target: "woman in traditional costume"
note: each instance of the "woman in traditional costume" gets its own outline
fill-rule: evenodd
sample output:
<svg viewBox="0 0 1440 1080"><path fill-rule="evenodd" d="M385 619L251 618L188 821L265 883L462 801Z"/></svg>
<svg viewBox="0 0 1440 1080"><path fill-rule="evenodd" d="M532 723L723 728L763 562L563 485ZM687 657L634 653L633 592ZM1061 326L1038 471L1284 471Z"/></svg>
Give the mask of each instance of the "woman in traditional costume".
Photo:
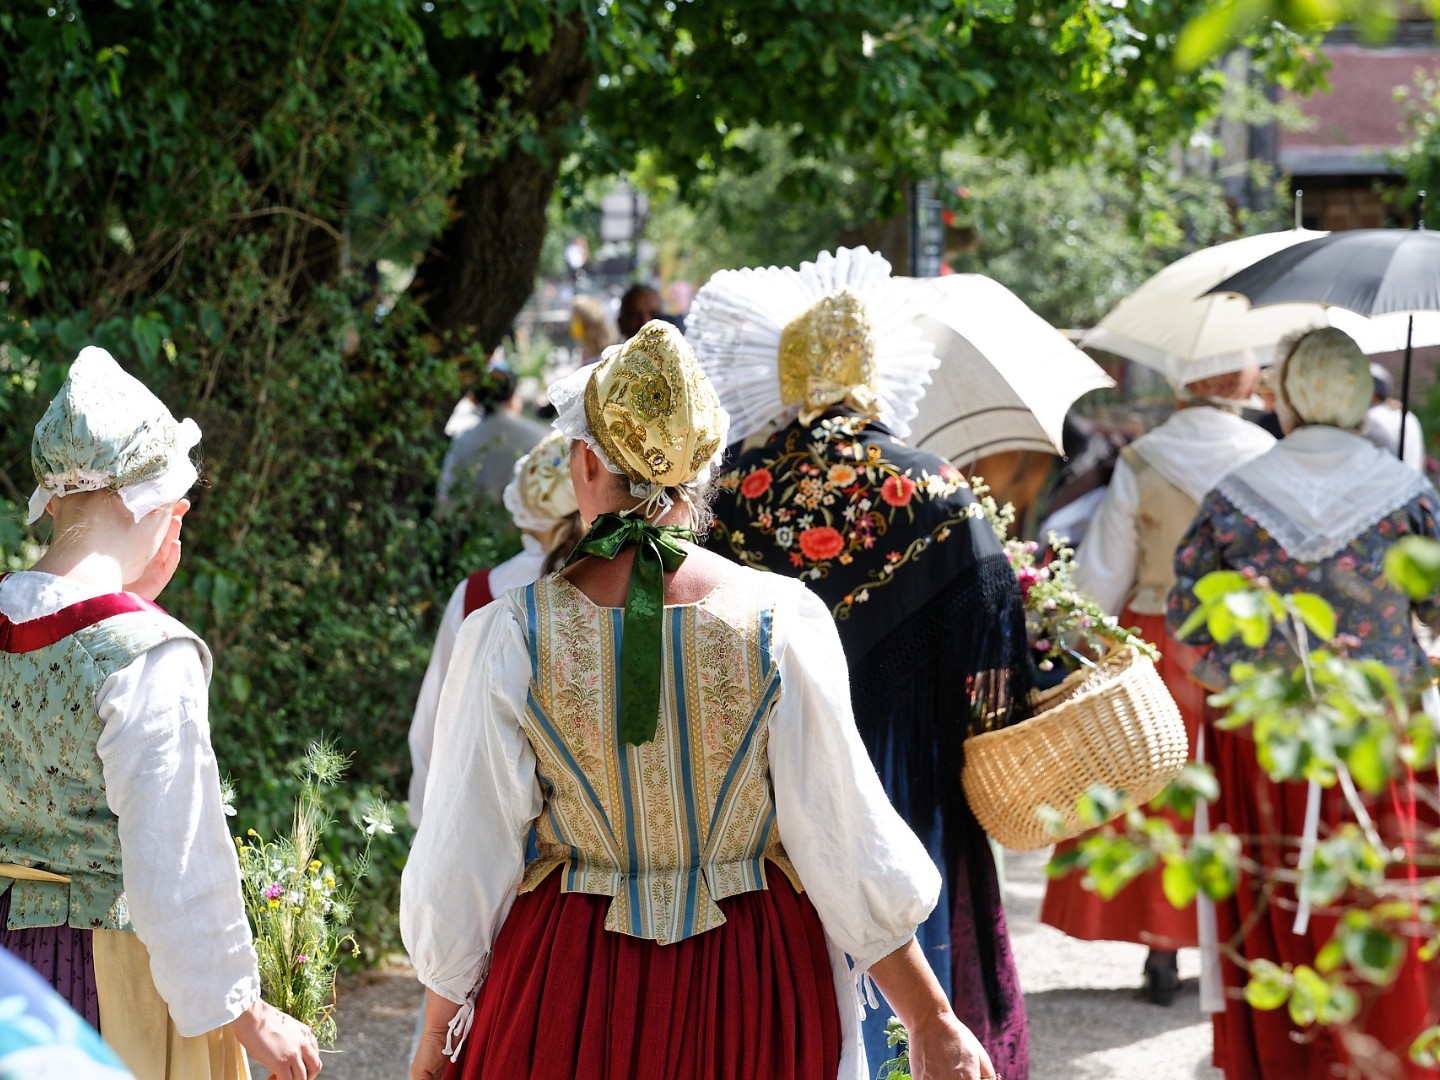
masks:
<svg viewBox="0 0 1440 1080"><path fill-rule="evenodd" d="M1304 334L1288 351L1277 375L1277 404L1288 434L1272 448L1227 475L1206 498L1175 556L1175 584L1169 596L1168 623L1173 633L1197 606L1194 587L1205 574L1219 570L1253 571L1279 592L1317 593L1335 608L1340 631L1353 638L1350 656L1383 663L1402 684L1418 690L1432 681L1430 662L1416 640L1412 619L1440 628L1440 605L1434 597L1416 603L1385 579L1384 556L1404 536L1440 537L1436 516L1440 499L1427 479L1356 433L1372 397L1367 358L1344 332L1327 327ZM1229 1080L1311 1080L1351 1074L1357 1054L1382 1076L1433 1077L1436 1073L1408 1063L1410 1041L1435 1022L1432 988L1414 940L1409 941L1396 981L1384 991L1362 987L1360 1013L1351 1026L1366 1038L1349 1046L1334 1028L1297 1028L1286 1009L1260 1011L1247 1004L1243 991L1247 976L1243 967L1203 953L1202 1002L1214 1014L1215 1060ZM1294 869L1298 855L1293 841L1355 820L1340 789L1271 781L1259 765L1250 729L1224 730L1207 714L1204 730L1205 757L1214 767L1221 792L1210 819L1242 838L1244 859L1261 866ZM1314 965L1320 949L1336 930L1337 917L1309 909L1289 884L1242 870L1234 897L1215 904L1218 941L1234 948L1245 961ZM1230 665L1238 660L1298 663L1279 634L1258 650L1245 646L1239 637L1215 644L1202 629L1190 640L1208 649L1191 673L1212 690L1228 686ZM1417 829L1415 797L1408 772L1368 801L1368 812L1389 844L1411 846ZM1210 974L1223 983L1223 995L1205 991ZM1397 871L1414 883L1413 862Z"/></svg>
<svg viewBox="0 0 1440 1080"><path fill-rule="evenodd" d="M1075 556L1074 585L1162 650L1159 669L1185 720L1193 757L1207 692L1188 676L1195 652L1170 638L1165 627L1166 600L1174 581L1174 555L1202 500L1226 473L1274 446L1274 437L1240 417L1241 405L1254 394L1260 372L1250 363L1238 371L1218 370L1176 388L1176 411L1169 419L1122 450L1106 493ZM1144 966L1144 988L1148 1001L1171 1005L1179 988L1176 949L1198 945L1195 908L1177 909L1165 898L1158 868L1138 878L1109 901L1083 886L1080 872L1049 881L1040 920L1080 940L1133 942L1151 947ZM1170 813L1166 817L1181 835L1189 835L1192 822ZM1063 843L1057 855L1079 842Z"/></svg>
<svg viewBox="0 0 1440 1080"><path fill-rule="evenodd" d="M571 467L579 508L590 529L566 569L513 592L465 621L442 693L426 812L402 880L401 931L428 995L426 1029L410 1075L416 1080L438 1077L452 1053L451 1077L509 1076L611 1078L869 1078L858 1029L863 986L872 978L910 1026L914 1076L993 1077L985 1052L953 1015L913 938L936 898L939 877L916 839L890 808L854 728L839 641L824 607L805 588L746 571L694 545L697 508L724 441L727 417L677 329L654 320L620 349L550 388L559 430L574 440ZM526 836L535 828L539 857L525 863Z"/></svg>
<svg viewBox="0 0 1440 1080"><path fill-rule="evenodd" d="M964 478L948 461L902 442L938 358L913 324L914 313L894 300L887 260L862 248L824 254L800 267L718 272L698 293L688 319L688 334L732 419L731 439L745 441L719 485L709 546L742 564L801 579L822 599L841 636L858 730L892 801L943 871L942 899L917 935L927 958L963 1022L979 1036L1001 1075L1022 1080L1028 1072L1027 1025L991 848L966 803L959 781L965 737L1025 718L1029 682L1022 602L1015 576ZM885 1051L884 1016L876 1012L865 1023L866 1047L872 1058Z"/></svg>
<svg viewBox="0 0 1440 1080"><path fill-rule="evenodd" d="M424 792L429 771L440 693L461 625L468 616L513 589L531 583L565 557L578 539L578 512L569 471L569 439L554 430L515 464L514 476L503 492L503 503L521 534L522 551L492 568L476 571L456 586L446 606L416 704L408 739L412 761L408 808L411 823L418 828L422 817Z"/></svg>
<svg viewBox="0 0 1440 1080"><path fill-rule="evenodd" d="M208 650L202 641L153 602L176 569L185 494L198 477L188 455L200 437L193 420L180 421L101 349L83 349L35 430L32 458L38 485L29 505L32 523L48 509L54 518L54 540L35 567L0 580L0 762L0 944L38 970L103 1036L138 1078L247 1079L246 1050L282 1080L306 1080L321 1069L312 1031L262 1002L256 960L241 894L238 860L226 827L207 717Z"/></svg>

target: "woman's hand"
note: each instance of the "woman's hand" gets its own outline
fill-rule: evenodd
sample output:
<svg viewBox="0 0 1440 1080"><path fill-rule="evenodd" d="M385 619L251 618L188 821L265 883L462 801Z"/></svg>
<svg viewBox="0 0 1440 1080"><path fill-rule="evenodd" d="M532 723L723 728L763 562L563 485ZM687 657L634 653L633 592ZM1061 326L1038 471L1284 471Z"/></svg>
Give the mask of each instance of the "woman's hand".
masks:
<svg viewBox="0 0 1440 1080"><path fill-rule="evenodd" d="M447 1042L449 1024L462 1006L447 999L431 990L427 990L424 1024L418 1047L410 1068L409 1080L439 1080L449 1063L444 1049Z"/></svg>
<svg viewBox="0 0 1440 1080"><path fill-rule="evenodd" d="M440 1080L449 1062L443 1050L446 1039L445 1030L438 1033L427 1030L422 1035L409 1071L409 1080Z"/></svg>
<svg viewBox="0 0 1440 1080"><path fill-rule="evenodd" d="M135 581L125 583L125 590L154 601L172 578L181 557L180 535L183 517L192 504L186 499L180 499L173 508L164 535L154 555Z"/></svg>
<svg viewBox="0 0 1440 1080"><path fill-rule="evenodd" d="M996 1073L987 1053L974 1034L949 1010L909 1032L908 1051L912 1080L994 1080Z"/></svg>
<svg viewBox="0 0 1440 1080"><path fill-rule="evenodd" d="M312 1029L257 998L255 1003L232 1023L235 1035L250 1056L269 1072L273 1080L312 1080L322 1069L317 1040Z"/></svg>
<svg viewBox="0 0 1440 1080"><path fill-rule="evenodd" d="M958 1020L914 937L870 967L869 973L909 1033L909 1058L913 1080L995 1080L996 1073L986 1051L972 1032Z"/></svg>

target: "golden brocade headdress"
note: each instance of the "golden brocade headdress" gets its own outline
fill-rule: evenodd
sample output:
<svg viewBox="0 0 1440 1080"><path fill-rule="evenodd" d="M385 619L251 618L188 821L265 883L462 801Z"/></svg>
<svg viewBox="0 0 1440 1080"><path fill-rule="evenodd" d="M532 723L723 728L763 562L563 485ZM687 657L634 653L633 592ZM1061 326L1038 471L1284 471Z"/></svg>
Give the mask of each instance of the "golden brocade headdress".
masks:
<svg viewBox="0 0 1440 1080"><path fill-rule="evenodd" d="M553 431L530 451L517 460L512 478L504 490L502 499L517 527L539 533L546 533L556 528L578 509L569 469L569 440L558 431Z"/></svg>
<svg viewBox="0 0 1440 1080"><path fill-rule="evenodd" d="M699 291L687 317L687 336L731 417L730 439L739 441L775 422L786 422L796 416L809 419L832 407L841 406L880 421L903 439L939 359L913 320L920 313L893 283L890 264L883 256L862 247L825 252L796 268L767 267L717 272Z"/></svg>
<svg viewBox="0 0 1440 1080"><path fill-rule="evenodd" d="M553 426L566 437L585 441L611 471L627 477L632 495L668 506L671 500L661 495L666 489L683 488L708 480L726 443L729 420L714 389L679 330L668 322L652 320L627 342L607 350L598 363L574 371L551 386L547 394L558 411Z"/></svg>

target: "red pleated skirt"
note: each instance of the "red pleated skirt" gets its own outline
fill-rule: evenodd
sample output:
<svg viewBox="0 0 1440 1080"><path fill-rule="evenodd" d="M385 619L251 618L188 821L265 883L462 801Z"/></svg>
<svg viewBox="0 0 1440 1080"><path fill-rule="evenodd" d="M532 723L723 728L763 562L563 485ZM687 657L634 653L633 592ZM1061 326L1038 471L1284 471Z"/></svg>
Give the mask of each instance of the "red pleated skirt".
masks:
<svg viewBox="0 0 1440 1080"><path fill-rule="evenodd" d="M1083 873L1076 871L1048 882L1040 920L1079 940L1132 942L1166 950L1197 945L1198 937L1195 906L1177 909L1164 896L1159 868L1141 875L1108 901L1082 886ZM1163 615L1140 615L1127 609L1121 615L1121 625L1137 627L1144 639L1156 643L1162 653L1157 669L1176 701L1187 728L1192 761L1208 691L1187 677L1194 660L1193 650L1168 637ZM1181 836L1193 833L1193 822L1164 811L1163 815ZM1057 845L1056 855L1076 846L1078 839Z"/></svg>
<svg viewBox="0 0 1440 1080"><path fill-rule="evenodd" d="M1347 1069L1352 1054L1341 1037L1328 1028L1296 1028L1284 1007L1273 1011L1254 1010L1242 998L1247 973L1222 955L1220 964L1227 1009L1214 1016L1215 1062L1229 1080L1329 1080L1356 1075ZM1273 783L1256 762L1255 747L1248 731L1223 732L1206 720L1206 741L1222 794L1211 812L1214 825L1224 824L1244 839L1244 855L1266 867L1295 867L1298 850L1257 838L1302 835L1308 787L1303 782ZM1267 900L1256 877L1243 872L1234 897L1216 904L1218 941L1234 945L1246 960L1266 959L1281 965L1314 964L1319 950L1333 934L1338 919L1322 912L1313 914L1305 935L1292 932L1297 903L1292 885L1274 882ZM1415 1079L1440 1077L1440 1072L1409 1064L1408 1047L1415 1037L1438 1020L1433 1000L1438 981L1418 959L1418 944L1412 939L1397 980L1383 991L1357 985L1363 1004L1354 1026L1375 1043L1355 1046L1356 1056L1373 1062L1387 1054L1397 1071L1374 1074ZM1385 841L1413 850L1417 808L1408 776L1375 797L1365 797L1368 810ZM1354 819L1338 787L1322 791L1319 835L1322 840L1336 824ZM1400 880L1416 880L1413 861L1393 875Z"/></svg>
<svg viewBox="0 0 1440 1080"><path fill-rule="evenodd" d="M774 866L766 866L769 888L718 902L728 921L714 930L668 945L607 931L603 927L610 898L560 891L560 873L553 873L532 892L519 895L498 936L488 977L477 999L475 1022L460 1059L447 1071L447 1080L520 1077L612 1080L835 1080L842 1039L834 983L821 922L813 906Z"/></svg>

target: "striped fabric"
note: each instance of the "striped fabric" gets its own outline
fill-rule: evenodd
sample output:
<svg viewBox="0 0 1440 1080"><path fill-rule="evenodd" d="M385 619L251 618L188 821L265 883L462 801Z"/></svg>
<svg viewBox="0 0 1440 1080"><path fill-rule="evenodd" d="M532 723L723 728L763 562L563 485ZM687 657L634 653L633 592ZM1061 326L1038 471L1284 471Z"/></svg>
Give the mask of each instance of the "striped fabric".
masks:
<svg viewBox="0 0 1440 1080"><path fill-rule="evenodd" d="M763 861L773 861L799 890L799 881L780 843L768 776L768 719L780 689L779 668L771 654L771 611L753 591L722 585L698 604L666 606L662 705L655 740L634 747L618 738L617 694L623 610L596 606L564 578L551 576L510 594L531 644L532 674L524 725L535 753L546 804L536 825L540 856L528 866L521 891L531 891L551 872L562 872L562 891L612 896L606 921L609 930L666 944L702 933L726 921L715 900L767 888Z"/></svg>

